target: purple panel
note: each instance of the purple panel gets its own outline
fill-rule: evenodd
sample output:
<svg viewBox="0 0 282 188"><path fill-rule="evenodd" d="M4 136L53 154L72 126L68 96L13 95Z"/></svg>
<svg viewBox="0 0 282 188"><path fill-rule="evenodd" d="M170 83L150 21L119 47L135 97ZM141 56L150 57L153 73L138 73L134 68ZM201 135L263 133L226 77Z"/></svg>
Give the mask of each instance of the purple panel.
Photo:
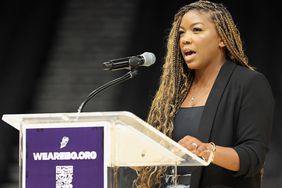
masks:
<svg viewBox="0 0 282 188"><path fill-rule="evenodd" d="M69 188L73 187L78 188L104 188L104 164L103 147L104 127L82 127L78 128L55 128L33 129L26 129L26 187L29 188L49 188L53 187L60 188Z"/></svg>

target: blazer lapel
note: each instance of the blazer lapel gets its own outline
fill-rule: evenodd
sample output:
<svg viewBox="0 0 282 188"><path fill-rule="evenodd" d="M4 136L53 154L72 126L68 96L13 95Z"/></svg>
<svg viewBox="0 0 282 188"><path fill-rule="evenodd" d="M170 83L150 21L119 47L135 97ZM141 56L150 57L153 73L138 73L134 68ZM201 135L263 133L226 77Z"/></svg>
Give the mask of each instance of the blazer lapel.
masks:
<svg viewBox="0 0 282 188"><path fill-rule="evenodd" d="M211 132L215 116L221 97L228 82L232 74L232 73L236 66L236 64L227 60L228 61L224 64L222 66L217 77L209 95L202 115L199 127L198 138L200 141L205 142L209 142ZM195 168L192 173L191 184L191 188L197 188L200 186L200 182L202 171L203 168Z"/></svg>
<svg viewBox="0 0 282 188"><path fill-rule="evenodd" d="M215 116L221 97L233 71L236 66L236 64L232 62L228 61L224 64L223 64L221 68L213 86L207 100L201 119L199 127L199 133L198 131L199 139L203 142L208 142L210 137L210 135L214 120Z"/></svg>

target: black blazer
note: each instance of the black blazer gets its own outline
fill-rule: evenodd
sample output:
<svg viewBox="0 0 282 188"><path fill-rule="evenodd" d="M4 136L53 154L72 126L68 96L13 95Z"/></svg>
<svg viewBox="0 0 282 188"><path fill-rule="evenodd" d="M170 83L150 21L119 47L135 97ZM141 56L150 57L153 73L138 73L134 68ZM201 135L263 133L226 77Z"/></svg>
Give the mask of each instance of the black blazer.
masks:
<svg viewBox="0 0 282 188"><path fill-rule="evenodd" d="M200 122L199 135L199 139L204 142L213 142L217 145L221 146L232 147L237 151L240 159L240 168L239 172L233 172L222 168L212 164L207 167L199 167L193 172L192 177L191 188L259 188L261 184L261 170L263 167L270 139L274 109L274 101L270 85L264 75L255 71L250 70L244 67L238 65L228 60L221 68L207 100L203 114Z"/></svg>

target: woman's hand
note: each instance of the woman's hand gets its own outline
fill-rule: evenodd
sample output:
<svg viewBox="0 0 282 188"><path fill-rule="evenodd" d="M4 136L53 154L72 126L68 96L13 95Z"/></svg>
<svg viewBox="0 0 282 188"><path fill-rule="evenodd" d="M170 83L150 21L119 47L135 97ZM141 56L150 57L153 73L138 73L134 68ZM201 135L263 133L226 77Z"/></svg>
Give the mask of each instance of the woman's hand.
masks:
<svg viewBox="0 0 282 188"><path fill-rule="evenodd" d="M197 138L190 136L187 135L178 142L181 145L189 150L193 153L200 157L204 158L207 161L211 153L213 153L213 158L212 163L229 170L234 171L239 171L240 169L240 159L236 151L231 147L214 146L210 143L204 143L197 139Z"/></svg>
<svg viewBox="0 0 282 188"><path fill-rule="evenodd" d="M202 142L196 138L191 136L187 135L178 142L181 145L192 152L193 153L200 157L205 158L203 159L208 160L209 156L212 154L213 150L212 145L210 143L206 143Z"/></svg>

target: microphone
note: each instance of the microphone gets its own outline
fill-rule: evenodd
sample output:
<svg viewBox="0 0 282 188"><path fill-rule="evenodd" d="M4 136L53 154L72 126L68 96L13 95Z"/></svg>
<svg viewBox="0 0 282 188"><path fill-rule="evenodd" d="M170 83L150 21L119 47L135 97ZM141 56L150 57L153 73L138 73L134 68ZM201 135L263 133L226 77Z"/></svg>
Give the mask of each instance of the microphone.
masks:
<svg viewBox="0 0 282 188"><path fill-rule="evenodd" d="M150 66L155 63L156 58L154 54L150 52L143 52L145 53L135 56L133 56L122 58L110 60L108 61L103 63L104 67L104 70L108 70L113 71L117 70L126 69L131 70L136 68L140 66L146 66L146 67Z"/></svg>

